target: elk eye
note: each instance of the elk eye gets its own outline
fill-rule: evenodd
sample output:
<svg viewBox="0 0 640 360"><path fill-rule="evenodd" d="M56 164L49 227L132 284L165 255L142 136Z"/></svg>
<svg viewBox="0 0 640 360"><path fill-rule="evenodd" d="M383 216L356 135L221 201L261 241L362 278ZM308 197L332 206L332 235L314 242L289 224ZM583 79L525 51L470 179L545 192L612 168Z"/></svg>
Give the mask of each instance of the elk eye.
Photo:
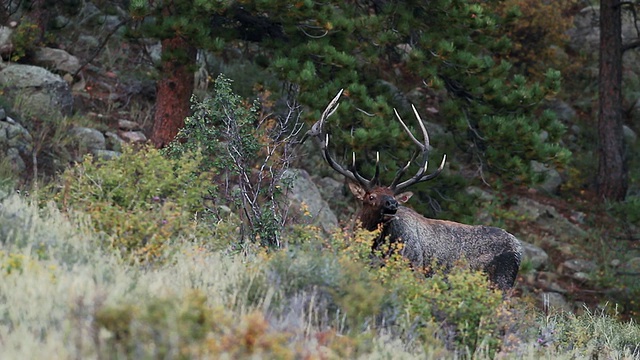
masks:
<svg viewBox="0 0 640 360"><path fill-rule="evenodd" d="M374 201L376 198L376 196L372 194L369 196L369 200L372 201Z"/></svg>

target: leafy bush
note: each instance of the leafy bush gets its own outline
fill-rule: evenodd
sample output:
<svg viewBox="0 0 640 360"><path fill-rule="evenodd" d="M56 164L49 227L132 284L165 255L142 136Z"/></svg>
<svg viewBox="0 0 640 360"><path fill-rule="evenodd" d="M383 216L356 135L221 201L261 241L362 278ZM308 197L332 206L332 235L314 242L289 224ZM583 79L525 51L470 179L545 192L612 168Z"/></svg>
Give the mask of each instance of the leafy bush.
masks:
<svg viewBox="0 0 640 360"><path fill-rule="evenodd" d="M567 31L573 25L572 18L569 14L572 6L576 5L575 0L566 0L550 2L543 2L532 0L509 0L497 3L497 12L503 17L510 17L514 20L506 24L506 31L513 44L510 51L510 59L519 70L537 79L542 79L548 66L558 69L565 69L573 65L574 69L583 67L570 64L567 56L559 56L568 38Z"/></svg>
<svg viewBox="0 0 640 360"><path fill-rule="evenodd" d="M220 179L219 183L238 184L237 190L223 189L217 194L230 193L235 206L246 225L251 241L267 246L280 247L280 234L286 219L287 207L282 205L282 196L285 185L284 173L289 167L293 158L292 148L294 139L301 127L295 119L293 109L284 117L258 117L258 103L248 104L231 90L231 81L221 74L216 80L214 87L214 96L199 102L194 100L193 115L185 120L185 125L165 152L173 158L179 158L187 151L201 150L203 157L200 165L204 169L216 168L225 179Z"/></svg>
<svg viewBox="0 0 640 360"><path fill-rule="evenodd" d="M610 204L610 211L616 218L621 220L630 224L640 224L640 196L629 196L625 201L613 203Z"/></svg>
<svg viewBox="0 0 640 360"><path fill-rule="evenodd" d="M204 211L202 197L207 188L206 174L199 171L200 157L197 153L186 154L179 160L166 159L161 153L150 146L146 146L137 151L130 147L125 147L121 156L112 160L93 159L90 155L80 164L67 170L62 174L60 186L51 195L60 208L67 210L78 210L89 214L95 229L105 234L110 246L141 259L154 258L161 254L163 245L180 235L196 234L206 225L193 220L198 211Z"/></svg>
<svg viewBox="0 0 640 360"><path fill-rule="evenodd" d="M366 326L377 326L384 328L405 339L418 338L431 349L455 348L461 354L483 351L494 353L501 348L506 329L511 329L516 320L506 316L514 305L503 301L503 293L492 288L485 274L478 272L471 272L461 266L446 274L439 270L428 279L421 272L412 270L407 260L398 254L398 243L391 256L378 261L371 258L371 238L376 235L366 231L359 231L352 235L339 232L335 234L330 242L322 241L314 245L313 241L269 256L266 263L268 269L264 280L278 292L278 303L289 312L298 307L305 308L314 304L314 319L318 320L317 326L332 326L350 333L360 333ZM306 305L298 304L302 300ZM330 316L335 313L337 319Z"/></svg>
<svg viewBox="0 0 640 360"><path fill-rule="evenodd" d="M11 61L15 62L31 54L36 48L39 45L37 41L40 36L40 30L37 24L29 21L22 21L16 28L12 34L11 40L14 47L11 56Z"/></svg>
<svg viewBox="0 0 640 360"><path fill-rule="evenodd" d="M241 256L208 249L209 236L191 241L178 241L173 244L171 261L150 267L122 262L119 255L96 246L99 237L75 212L62 213L53 206L38 208L21 196L13 195L0 201L1 236L0 249L0 302L2 306L0 359L23 359L55 357L62 359L91 358L389 358L395 359L472 357L477 359L510 358L538 359L617 358L625 360L639 356L640 328L635 322L620 322L603 311L540 317L537 324L527 322L537 313L533 308L523 309L514 299L495 306L496 299L481 275L455 269L446 278L439 274L429 279L410 269L402 258L390 258L382 268L372 267L369 256L371 232L340 232L325 240L316 229L299 227L292 233L283 233L287 242L296 245L278 252L260 251ZM222 221L215 228L214 238L226 239L238 233L233 222ZM473 331L481 341L467 350Z"/></svg>
<svg viewBox="0 0 640 360"><path fill-rule="evenodd" d="M383 282L402 312L406 314L404 326L408 328L419 326L429 331L420 334L423 341L429 342L429 337L436 337L450 348L455 348L462 354L468 353L473 354L480 349L494 353L501 348L503 334L499 329L506 328L510 320L499 314L508 310L511 304L503 302L502 294L499 290L493 289L484 273L470 271L461 264L446 274L434 264L435 272L427 279L420 273L411 270L407 260L398 255L396 251L377 272L379 280Z"/></svg>
<svg viewBox="0 0 640 360"><path fill-rule="evenodd" d="M288 346L288 337L286 332L271 331L263 315L259 313L248 314L238 319L232 317L221 308L213 308L208 305L206 295L196 291L181 297L175 296L153 299L140 304L128 303L103 307L96 310L95 318L98 329L105 328L111 335L105 351L110 354L118 354L125 358L136 357L145 353L161 358L173 357L186 358L209 356L220 356L224 354L233 358L254 356L284 358L294 357L292 351Z"/></svg>

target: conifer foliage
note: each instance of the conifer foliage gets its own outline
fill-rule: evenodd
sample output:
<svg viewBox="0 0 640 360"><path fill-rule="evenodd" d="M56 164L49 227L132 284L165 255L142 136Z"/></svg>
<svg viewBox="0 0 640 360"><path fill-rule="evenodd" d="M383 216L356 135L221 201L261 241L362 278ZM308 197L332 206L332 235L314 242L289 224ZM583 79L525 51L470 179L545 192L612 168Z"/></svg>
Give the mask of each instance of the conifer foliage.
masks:
<svg viewBox="0 0 640 360"><path fill-rule="evenodd" d="M380 83L393 84L403 93L419 86L443 94L438 115L453 133L459 147L475 161L479 168L513 181L534 181L530 160L561 165L568 157L568 152L557 144L564 127L549 113L537 110L542 100L560 90L560 73L549 69L540 83L535 83L516 73L508 59L511 43L503 31L507 22L515 20L516 11L500 18L493 9L497 9L495 1L482 2L455 0L416 1L297 1L235 1L178 0L169 2L137 0L132 2L133 13L150 14L155 20L142 22L138 30L162 38L182 37L195 47L210 49L253 43L262 64L286 85L288 96L308 108L308 121L313 121L339 89L344 88L346 97L329 127L333 133L334 143L361 154L360 158L368 162L375 150L392 153L382 158L395 163L382 165L392 170L407 159L411 143L403 134L392 114L395 93ZM409 109L400 107L400 113L409 113ZM160 123L170 120L155 118Z"/></svg>

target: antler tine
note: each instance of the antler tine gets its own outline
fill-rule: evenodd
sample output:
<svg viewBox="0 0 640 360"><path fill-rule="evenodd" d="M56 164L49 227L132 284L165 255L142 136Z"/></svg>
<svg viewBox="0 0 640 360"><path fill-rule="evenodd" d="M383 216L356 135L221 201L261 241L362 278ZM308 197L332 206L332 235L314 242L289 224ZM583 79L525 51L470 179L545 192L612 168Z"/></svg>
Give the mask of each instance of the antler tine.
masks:
<svg viewBox="0 0 640 360"><path fill-rule="evenodd" d="M423 152L428 150L429 144L428 139L428 135L426 138L425 144L424 144L417 140L405 123L403 121L395 108L394 107L394 112L397 118L405 131L409 136L410 138ZM426 133L426 129L424 127L420 118L418 116L418 119L420 123L420 125L423 130L423 134ZM414 106L414 110L415 112L415 108Z"/></svg>
<svg viewBox="0 0 640 360"><path fill-rule="evenodd" d="M352 169L348 170L343 167L336 161L332 158L328 148L329 140L329 136L327 133L325 136L325 140L322 145L323 154L325 159L332 169L333 169L350 180L361 185L364 189L370 190L374 181L375 177L371 180L366 179L358 173L355 169L355 151L353 154Z"/></svg>
<svg viewBox="0 0 640 360"><path fill-rule="evenodd" d="M328 149L329 139L329 135L326 133L325 140L322 147L323 153L325 159L332 169L333 169L339 173L352 181L360 183L361 181L355 176L353 172L345 169L332 158L330 154Z"/></svg>
<svg viewBox="0 0 640 360"><path fill-rule="evenodd" d="M337 109L339 105L338 101L344 89L341 89L328 105L317 122L312 125L311 129L306 132L303 137L299 142L300 145L310 137L319 137L321 142L323 141L324 129L324 125L327 118L334 114Z"/></svg>
<svg viewBox="0 0 640 360"><path fill-rule="evenodd" d="M411 158L404 167L398 170L390 186L390 189L394 190L397 183L398 183L401 178L408 169L413 161L416 157L418 152L414 152L414 153Z"/></svg>
<svg viewBox="0 0 640 360"><path fill-rule="evenodd" d="M357 172L356 167L356 154L354 151L352 154L352 164L350 170L359 183L365 188L370 189L375 186L378 180L379 172L379 155L377 155L376 170L373 179L369 180L365 178Z"/></svg>
<svg viewBox="0 0 640 360"><path fill-rule="evenodd" d="M337 94L328 105L327 107L322 114L321 119L322 122L335 113L339 105L338 101L340 97L344 90L345 89L340 89L340 90Z"/></svg>
<svg viewBox="0 0 640 360"><path fill-rule="evenodd" d="M414 105L412 105L412 109L417 119L423 134L424 142L418 141L401 118L395 108L394 113L405 131L413 142L418 146L419 151L414 154L409 162L402 168L398 172L389 188L396 193L407 187L420 182L432 179L441 173L444 167L446 160L446 155L443 156L443 159L438 169L432 174L425 175L428 165L428 154L430 147L430 143L428 133L422 120ZM422 164L417 172L414 176L407 180L398 184L397 183L404 174L418 154L422 154Z"/></svg>
<svg viewBox="0 0 640 360"><path fill-rule="evenodd" d="M424 175L424 171L426 173L427 163L418 171L418 173L411 178L401 183L396 185L395 187L391 188L394 192L398 192L413 184L425 181L430 180L436 177L443 171L446 160L446 154L445 154L438 169L432 173Z"/></svg>
<svg viewBox="0 0 640 360"><path fill-rule="evenodd" d="M320 118L305 135L301 142L301 143L310 136L319 137L323 156L329 165L336 171L350 180L359 183L360 185L368 190L378 183L380 170L379 163L379 152L376 156L376 167L374 177L370 180L365 178L356 171L356 156L354 151L350 169L346 169L332 158L328 148L329 140L329 135L324 128L326 119L334 114L339 105L338 101L344 89L341 89L329 104L323 112Z"/></svg>
<svg viewBox="0 0 640 360"><path fill-rule="evenodd" d="M422 120L414 105L412 104L411 106L414 113L418 121L418 123L422 131L424 139L424 146L426 147L426 151L428 151L430 147L430 141L429 136L423 121Z"/></svg>
<svg viewBox="0 0 640 360"><path fill-rule="evenodd" d="M375 185L379 185L379 178L380 168L379 163L380 159L379 152L376 152L376 159L375 172L373 177L371 180L371 184L375 186Z"/></svg>

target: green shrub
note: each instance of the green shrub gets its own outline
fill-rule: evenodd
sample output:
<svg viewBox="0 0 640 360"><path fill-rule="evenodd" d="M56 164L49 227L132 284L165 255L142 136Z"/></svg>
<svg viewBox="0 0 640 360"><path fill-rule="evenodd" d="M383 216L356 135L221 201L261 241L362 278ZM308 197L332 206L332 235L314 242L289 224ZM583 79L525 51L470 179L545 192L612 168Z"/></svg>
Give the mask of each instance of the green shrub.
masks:
<svg viewBox="0 0 640 360"><path fill-rule="evenodd" d="M554 346L559 353L571 352L572 358L607 358L634 359L640 357L640 329L634 321L622 322L607 314L607 307L599 310L591 311L587 309L580 315L569 313L558 314L545 320L546 326L539 340Z"/></svg>
<svg viewBox="0 0 640 360"><path fill-rule="evenodd" d="M280 234L285 223L288 206L282 201L283 189L287 185L283 174L289 167L294 157L292 149L293 140L301 128L290 112L285 118L280 116L260 118L257 102L250 104L232 91L231 87L232 81L221 75L215 80L213 96L202 101L193 100L193 115L185 119L185 125L165 151L171 158L180 158L188 151L201 151L203 155L200 167L206 170L214 168L220 172L219 183L230 183L237 186L237 190L224 189L244 223L249 240L264 246L281 247Z"/></svg>
<svg viewBox="0 0 640 360"><path fill-rule="evenodd" d="M13 44L14 48L11 55L11 61L15 62L32 53L36 48L39 45L37 41L40 35L40 30L37 24L29 21L24 21L20 23L12 34L11 40Z"/></svg>
<svg viewBox="0 0 640 360"><path fill-rule="evenodd" d="M640 196L629 196L625 201L612 203L611 202L609 211L617 218L621 220L630 224L640 224Z"/></svg>
<svg viewBox="0 0 640 360"><path fill-rule="evenodd" d="M163 298L150 299L140 304L127 303L101 307L96 311L95 322L98 329L107 329L110 335L103 353L125 358L138 357L142 354L155 358L194 358L228 356L232 358L244 358L253 356L283 358L293 358L292 349L288 348L289 338L286 332L281 333L270 331L269 326L262 314L255 312L236 319L222 309L209 307L205 294L195 291L183 297L172 296Z"/></svg>
<svg viewBox="0 0 640 360"><path fill-rule="evenodd" d="M395 244L390 256L375 261L371 256L371 241L378 233L359 230L352 234L341 232L335 233L330 241L322 240L313 244L315 240L290 248L286 251L267 256L268 273L265 277L279 294L282 307L290 309L290 299L299 299L301 293L313 293L314 313L323 314L341 314L341 322L331 322L327 325L358 333L368 326L375 324L405 339L418 338L430 349L456 348L459 354L473 354L479 350L494 354L502 348L505 331L516 321L507 315L513 307L511 303L504 301L502 293L492 287L484 273L470 271L463 266L457 267L446 273L439 271L427 279L420 271L413 271L408 261L398 254L402 244Z"/></svg>
<svg viewBox="0 0 640 360"><path fill-rule="evenodd" d="M164 244L180 235L189 236L197 233L207 225L194 220L197 212L204 210L202 197L207 188L206 174L199 171L200 157L197 153L186 154L179 160L166 159L161 153L150 146L146 146L137 151L130 147L125 147L121 156L111 160L93 159L90 155L81 163L69 169L62 174L60 187L50 195L60 208L67 210L78 210L89 214L95 229L104 234L110 246L140 259L154 258L161 254Z"/></svg>

